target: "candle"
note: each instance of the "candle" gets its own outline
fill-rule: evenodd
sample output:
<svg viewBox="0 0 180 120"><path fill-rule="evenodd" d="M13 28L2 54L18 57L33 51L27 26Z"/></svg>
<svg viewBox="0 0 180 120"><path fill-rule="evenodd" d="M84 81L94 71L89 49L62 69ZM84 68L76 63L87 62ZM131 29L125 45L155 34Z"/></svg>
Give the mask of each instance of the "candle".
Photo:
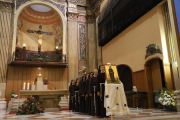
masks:
<svg viewBox="0 0 180 120"><path fill-rule="evenodd" d="M26 83L24 82L23 86L23 90L25 90L25 87Z"/></svg>
<svg viewBox="0 0 180 120"><path fill-rule="evenodd" d="M34 81L33 84L34 86Z"/></svg>
<svg viewBox="0 0 180 120"><path fill-rule="evenodd" d="M27 85L27 90L29 90L29 82Z"/></svg>

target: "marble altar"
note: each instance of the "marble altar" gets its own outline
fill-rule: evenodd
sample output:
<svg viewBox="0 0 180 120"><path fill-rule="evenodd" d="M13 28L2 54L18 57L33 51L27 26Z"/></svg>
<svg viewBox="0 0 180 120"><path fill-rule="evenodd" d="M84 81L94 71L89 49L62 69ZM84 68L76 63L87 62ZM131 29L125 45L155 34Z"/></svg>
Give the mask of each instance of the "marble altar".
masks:
<svg viewBox="0 0 180 120"><path fill-rule="evenodd" d="M54 112L62 110L60 106L59 107L59 103L61 100L61 96L65 95L69 95L69 90L67 89L63 90L44 90L40 91L36 90L32 91L31 89L30 91L22 90L20 92L20 96L32 96L38 100L39 100L39 101L42 105L46 112Z"/></svg>

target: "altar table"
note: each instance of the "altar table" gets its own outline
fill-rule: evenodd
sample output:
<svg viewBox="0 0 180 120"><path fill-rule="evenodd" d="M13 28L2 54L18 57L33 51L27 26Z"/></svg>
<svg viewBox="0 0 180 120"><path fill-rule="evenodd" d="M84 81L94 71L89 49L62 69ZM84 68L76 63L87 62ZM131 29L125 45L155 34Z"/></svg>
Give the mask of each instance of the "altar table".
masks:
<svg viewBox="0 0 180 120"><path fill-rule="evenodd" d="M40 104L42 105L46 112L53 112L57 111L62 110L60 106L59 107L59 103L61 100L61 96L64 95L69 95L69 90L67 89L63 90L47 90L41 91L33 90L35 91L29 90L20 90L20 92L19 99L21 95L22 96L32 96L38 100L39 100ZM19 104L18 105L19 107Z"/></svg>

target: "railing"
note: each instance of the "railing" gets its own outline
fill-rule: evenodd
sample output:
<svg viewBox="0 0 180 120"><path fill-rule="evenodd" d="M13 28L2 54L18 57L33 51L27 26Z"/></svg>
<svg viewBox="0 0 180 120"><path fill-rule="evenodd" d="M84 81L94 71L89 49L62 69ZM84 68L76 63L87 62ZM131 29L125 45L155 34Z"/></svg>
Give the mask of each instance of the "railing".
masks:
<svg viewBox="0 0 180 120"><path fill-rule="evenodd" d="M62 54L54 54L42 53L38 53L22 52L16 52L15 55L15 61L29 61L44 62L61 62L66 63L66 55Z"/></svg>

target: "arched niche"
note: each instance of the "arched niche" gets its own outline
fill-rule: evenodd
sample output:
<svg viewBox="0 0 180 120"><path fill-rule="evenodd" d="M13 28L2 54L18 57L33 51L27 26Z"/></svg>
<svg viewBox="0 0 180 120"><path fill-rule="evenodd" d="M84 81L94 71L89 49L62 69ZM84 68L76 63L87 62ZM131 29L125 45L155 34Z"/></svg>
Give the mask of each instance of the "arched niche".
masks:
<svg viewBox="0 0 180 120"><path fill-rule="evenodd" d="M14 16L14 27L13 34L12 49L12 56L14 52L16 47L16 38L17 28L17 24L19 16L23 9L27 7L27 6L34 5L38 5L36 4L40 5L43 5L49 7L58 13L58 14L62 21L63 29L63 41L62 41L63 43L62 48L63 46L62 53L63 54L67 54L66 47L67 46L66 43L66 20L61 11L54 5L48 2L42 1L29 1L23 4L15 11ZM13 57L12 60L14 59Z"/></svg>

